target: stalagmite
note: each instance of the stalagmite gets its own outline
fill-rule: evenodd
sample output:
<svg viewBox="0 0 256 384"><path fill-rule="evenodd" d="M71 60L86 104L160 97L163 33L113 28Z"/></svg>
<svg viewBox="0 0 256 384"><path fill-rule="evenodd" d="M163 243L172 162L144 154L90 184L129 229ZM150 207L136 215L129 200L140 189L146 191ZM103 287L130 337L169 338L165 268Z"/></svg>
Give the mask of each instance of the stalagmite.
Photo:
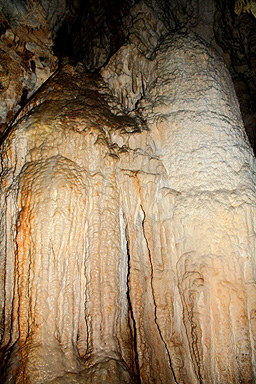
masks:
<svg viewBox="0 0 256 384"><path fill-rule="evenodd" d="M20 114L1 147L1 230L0 246L1 362L1 383L151 383L208 384L253 383L255 379L256 315L255 266L255 160L245 135L238 104L229 74L221 60L193 33L170 34L146 57L132 41L123 46L97 74L87 74L81 66L64 65L41 89Z"/></svg>

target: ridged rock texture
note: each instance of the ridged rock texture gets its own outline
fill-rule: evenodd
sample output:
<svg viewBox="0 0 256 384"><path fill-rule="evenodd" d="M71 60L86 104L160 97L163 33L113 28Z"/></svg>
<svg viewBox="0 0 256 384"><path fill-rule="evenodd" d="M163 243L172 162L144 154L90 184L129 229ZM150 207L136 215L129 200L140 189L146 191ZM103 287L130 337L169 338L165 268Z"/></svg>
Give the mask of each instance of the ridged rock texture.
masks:
<svg viewBox="0 0 256 384"><path fill-rule="evenodd" d="M256 155L256 21L255 0L96 0L0 0L0 135L10 123L16 114L46 79L56 70L58 63L69 59L74 65L81 61L88 70L94 72L105 66L113 55L121 46L129 41L133 41L139 51L149 57L159 43L171 32L188 30L196 33L215 49L227 65L233 81L239 102L244 123L250 142Z"/></svg>
<svg viewBox="0 0 256 384"><path fill-rule="evenodd" d="M231 78L223 62L194 33L169 34L146 56L131 42L122 47L98 74L87 74L81 66L64 65L40 90L21 113L1 147L1 256L0 260L1 358L1 383L153 383L206 384L255 383L256 345L255 224L256 215L255 160L246 136Z"/></svg>

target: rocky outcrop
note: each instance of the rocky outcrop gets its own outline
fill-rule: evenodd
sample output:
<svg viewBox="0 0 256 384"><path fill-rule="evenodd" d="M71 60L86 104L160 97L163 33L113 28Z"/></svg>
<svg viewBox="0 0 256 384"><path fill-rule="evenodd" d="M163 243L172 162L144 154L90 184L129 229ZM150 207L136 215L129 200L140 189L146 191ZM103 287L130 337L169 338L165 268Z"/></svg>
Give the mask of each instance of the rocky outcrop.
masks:
<svg viewBox="0 0 256 384"><path fill-rule="evenodd" d="M229 74L222 61L193 34L168 35L147 59L134 43L121 48L99 75L86 73L81 65L64 67L51 78L23 111L3 144L1 152L1 298L2 382L15 383L183 383L226 384L255 382L255 232L255 161L244 130L238 103Z"/></svg>

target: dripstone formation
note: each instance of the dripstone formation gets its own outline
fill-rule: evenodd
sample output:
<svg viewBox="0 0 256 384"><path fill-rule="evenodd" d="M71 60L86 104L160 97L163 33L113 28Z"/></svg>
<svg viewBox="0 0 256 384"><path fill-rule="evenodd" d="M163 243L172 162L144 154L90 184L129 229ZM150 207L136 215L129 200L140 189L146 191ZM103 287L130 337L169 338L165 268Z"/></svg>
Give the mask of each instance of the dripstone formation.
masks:
<svg viewBox="0 0 256 384"><path fill-rule="evenodd" d="M1 237L2 381L8 383L98 383L102 382L129 383L253 383L255 360L255 259L254 250L255 190L254 159L245 135L237 101L229 75L220 60L192 34L170 35L143 64L138 72L134 71L130 77L131 97L138 91L143 95L129 114L122 104L123 94L129 88L122 71L116 72L113 68L128 61L131 50L135 58L136 47L128 45L115 55L101 75L87 75L81 66L73 67L66 65L50 79L23 112L2 146Z"/></svg>
<svg viewBox="0 0 256 384"><path fill-rule="evenodd" d="M0 383L21 384L107 383L252 384L256 379L256 294L255 273L256 167L254 154L246 136L238 102L230 75L224 63L208 45L194 33L186 31L170 33L152 45L146 54L131 37L97 73L89 73L82 64L63 64L25 105L5 135L1 148L0 303L0 321L1 350Z"/></svg>

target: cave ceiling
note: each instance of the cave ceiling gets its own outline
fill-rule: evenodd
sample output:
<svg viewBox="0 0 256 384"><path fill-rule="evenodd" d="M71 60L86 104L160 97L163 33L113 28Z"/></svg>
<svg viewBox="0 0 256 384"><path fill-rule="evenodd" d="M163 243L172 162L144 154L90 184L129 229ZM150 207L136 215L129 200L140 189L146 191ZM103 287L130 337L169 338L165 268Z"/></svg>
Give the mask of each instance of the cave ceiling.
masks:
<svg viewBox="0 0 256 384"><path fill-rule="evenodd" d="M256 19L254 13L254 2L221 0L192 0L188 1L180 0L86 0L0 0L0 82L2 98L2 105L0 109L1 128L2 136L19 111L62 62L68 61L72 64L82 63L88 71L95 72L101 69L121 46L129 41L135 44L143 55L149 57L164 36L178 30L183 31L192 30L213 47L224 60L231 74L239 101L246 130L255 153L256 150Z"/></svg>

